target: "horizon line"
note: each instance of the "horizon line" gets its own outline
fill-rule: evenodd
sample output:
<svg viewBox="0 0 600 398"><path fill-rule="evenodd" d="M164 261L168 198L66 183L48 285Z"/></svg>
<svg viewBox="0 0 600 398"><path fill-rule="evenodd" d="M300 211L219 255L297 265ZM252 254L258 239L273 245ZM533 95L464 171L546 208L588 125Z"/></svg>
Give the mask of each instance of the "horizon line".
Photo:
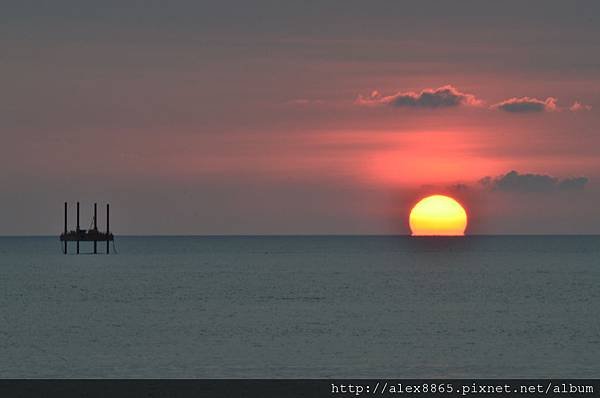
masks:
<svg viewBox="0 0 600 398"><path fill-rule="evenodd" d="M600 232L596 233L508 233L486 234L444 235L414 236L410 234L351 234L329 233L318 233L312 234L308 233L294 234L278 234L274 233L264 234L123 234L119 235L115 234L115 238L120 237L216 237L392 237L437 238L457 238L480 237L515 237L520 236L538 237L593 236L600 236ZM13 235L6 235L0 234L0 238L58 238L61 234L37 234L27 235L23 234Z"/></svg>

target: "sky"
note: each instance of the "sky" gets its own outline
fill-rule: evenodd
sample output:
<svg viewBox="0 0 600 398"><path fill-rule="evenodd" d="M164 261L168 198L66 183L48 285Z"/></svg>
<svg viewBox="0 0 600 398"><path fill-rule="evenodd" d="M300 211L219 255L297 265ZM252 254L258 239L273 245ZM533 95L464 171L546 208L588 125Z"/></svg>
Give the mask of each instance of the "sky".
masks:
<svg viewBox="0 0 600 398"><path fill-rule="evenodd" d="M469 216L468 234L600 234L600 3L596 1L404 2L352 1L298 2L266 1L103 1L5 2L0 17L0 235L50 235L62 232L62 202L72 202L70 217L74 221L74 201L82 204L82 224L88 226L93 202L111 203L111 225L115 234L407 234L409 209L421 198L434 193L448 194L463 204Z"/></svg>

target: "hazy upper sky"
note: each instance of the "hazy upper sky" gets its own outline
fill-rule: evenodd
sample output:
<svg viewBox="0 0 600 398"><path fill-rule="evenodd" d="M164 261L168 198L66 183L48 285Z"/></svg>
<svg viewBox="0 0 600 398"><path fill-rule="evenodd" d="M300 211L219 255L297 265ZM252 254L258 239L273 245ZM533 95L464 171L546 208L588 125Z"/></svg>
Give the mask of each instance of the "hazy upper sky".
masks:
<svg viewBox="0 0 600 398"><path fill-rule="evenodd" d="M407 233L407 212L420 197L429 193L449 193L464 204L470 217L469 233L600 233L600 1L458 1L451 2L347 1L265 2L140 1L4 2L0 16L0 183L0 234L55 234L62 230L62 202L83 202L82 224L88 226L93 201L112 203L112 226L116 234L214 234Z"/></svg>

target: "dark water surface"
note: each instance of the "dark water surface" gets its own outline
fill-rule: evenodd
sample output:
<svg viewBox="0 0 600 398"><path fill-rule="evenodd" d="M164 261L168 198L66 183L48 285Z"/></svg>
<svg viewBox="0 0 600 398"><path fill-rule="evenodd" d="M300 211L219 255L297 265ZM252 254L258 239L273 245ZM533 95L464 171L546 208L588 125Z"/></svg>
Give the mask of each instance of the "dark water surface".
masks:
<svg viewBox="0 0 600 398"><path fill-rule="evenodd" d="M0 238L0 377L464 377L600 377L600 236L523 236L446 238L370 237L319 237L117 237L118 255L62 255L57 238ZM89 252L92 246L82 245L83 250Z"/></svg>

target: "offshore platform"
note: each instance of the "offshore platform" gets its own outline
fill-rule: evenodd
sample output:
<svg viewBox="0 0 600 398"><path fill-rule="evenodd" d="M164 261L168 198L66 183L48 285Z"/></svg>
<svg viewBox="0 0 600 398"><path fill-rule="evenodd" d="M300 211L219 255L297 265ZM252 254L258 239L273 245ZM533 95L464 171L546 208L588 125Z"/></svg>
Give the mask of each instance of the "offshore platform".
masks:
<svg viewBox="0 0 600 398"><path fill-rule="evenodd" d="M80 229L80 203L77 201L77 220L76 229L69 231L68 226L67 214L68 212L68 203L64 202L64 231L60 236L60 241L64 243L63 250L64 255L68 253L67 246L68 242L76 242L76 253L80 255L80 242L93 242L93 253L97 255L97 242L106 242L106 254L110 254L110 248L109 244L114 241L114 237L110 230L110 208L109 204L106 204L106 231L104 232L98 230L97 218L97 203L94 203L94 212L91 229Z"/></svg>

